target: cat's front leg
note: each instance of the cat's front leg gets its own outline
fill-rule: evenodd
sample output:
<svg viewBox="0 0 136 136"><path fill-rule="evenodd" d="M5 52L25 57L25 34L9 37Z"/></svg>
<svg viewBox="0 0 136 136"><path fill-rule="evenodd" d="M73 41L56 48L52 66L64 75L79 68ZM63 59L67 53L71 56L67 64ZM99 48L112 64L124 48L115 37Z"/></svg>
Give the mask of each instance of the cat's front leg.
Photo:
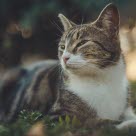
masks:
<svg viewBox="0 0 136 136"><path fill-rule="evenodd" d="M118 125L116 125L116 128L119 129L132 128L136 128L136 116L132 108L133 107L128 107L125 111L123 117L123 122Z"/></svg>
<svg viewBox="0 0 136 136"><path fill-rule="evenodd" d="M122 129L131 128L136 128L136 120L126 120L128 121L124 121L118 125L116 125L116 128L120 130Z"/></svg>
<svg viewBox="0 0 136 136"><path fill-rule="evenodd" d="M109 127L116 128L116 124L117 125L121 123L121 121L115 120L105 119L97 118L91 119L93 118L89 119L85 122L85 127L89 128L98 129L106 127Z"/></svg>

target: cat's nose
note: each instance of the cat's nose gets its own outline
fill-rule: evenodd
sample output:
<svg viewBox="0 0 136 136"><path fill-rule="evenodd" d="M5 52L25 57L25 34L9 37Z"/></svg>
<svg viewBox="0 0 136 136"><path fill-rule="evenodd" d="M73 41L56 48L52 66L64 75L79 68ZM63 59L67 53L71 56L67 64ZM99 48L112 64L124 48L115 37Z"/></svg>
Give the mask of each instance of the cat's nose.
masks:
<svg viewBox="0 0 136 136"><path fill-rule="evenodd" d="M63 59L64 63L66 64L70 57L66 56L64 56Z"/></svg>

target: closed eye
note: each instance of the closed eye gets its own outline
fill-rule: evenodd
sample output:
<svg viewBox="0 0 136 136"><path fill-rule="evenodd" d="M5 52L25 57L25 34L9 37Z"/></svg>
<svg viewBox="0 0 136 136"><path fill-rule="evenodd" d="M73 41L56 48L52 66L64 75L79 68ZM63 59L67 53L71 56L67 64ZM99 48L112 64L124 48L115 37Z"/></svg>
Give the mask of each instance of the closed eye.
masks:
<svg viewBox="0 0 136 136"><path fill-rule="evenodd" d="M80 42L79 42L76 47L77 48L83 45L87 42L88 42L88 40L84 40Z"/></svg>
<svg viewBox="0 0 136 136"><path fill-rule="evenodd" d="M92 41L95 43L101 46L103 45L97 41Z"/></svg>
<svg viewBox="0 0 136 136"><path fill-rule="evenodd" d="M83 40L77 44L73 51L74 53L77 49L78 48L88 42L90 40Z"/></svg>
<svg viewBox="0 0 136 136"><path fill-rule="evenodd" d="M104 50L108 52L109 52L104 46L104 45L97 41L92 41L95 43L99 46Z"/></svg>

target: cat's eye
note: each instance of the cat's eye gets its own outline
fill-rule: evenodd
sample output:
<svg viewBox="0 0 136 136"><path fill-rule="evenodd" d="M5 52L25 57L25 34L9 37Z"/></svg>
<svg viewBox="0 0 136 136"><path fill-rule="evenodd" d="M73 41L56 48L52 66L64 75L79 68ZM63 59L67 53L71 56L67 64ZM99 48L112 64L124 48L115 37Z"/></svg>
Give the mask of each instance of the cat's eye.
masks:
<svg viewBox="0 0 136 136"><path fill-rule="evenodd" d="M105 54L102 54L103 57L109 57L109 54L103 53Z"/></svg>
<svg viewBox="0 0 136 136"><path fill-rule="evenodd" d="M89 41L87 40L83 40L77 44L73 51L74 53L78 48L79 47L83 45L87 42Z"/></svg>
<svg viewBox="0 0 136 136"><path fill-rule="evenodd" d="M87 42L89 41L87 40L83 40L77 44L76 48L77 48L83 45Z"/></svg>
<svg viewBox="0 0 136 136"><path fill-rule="evenodd" d="M63 51L65 49L65 45L60 45L60 47Z"/></svg>

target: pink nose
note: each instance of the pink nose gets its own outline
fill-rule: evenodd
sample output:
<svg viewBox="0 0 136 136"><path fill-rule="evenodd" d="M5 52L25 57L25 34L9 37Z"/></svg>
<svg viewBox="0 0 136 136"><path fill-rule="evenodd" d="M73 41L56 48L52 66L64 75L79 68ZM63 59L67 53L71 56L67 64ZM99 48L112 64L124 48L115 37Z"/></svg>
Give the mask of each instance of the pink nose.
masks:
<svg viewBox="0 0 136 136"><path fill-rule="evenodd" d="M69 59L71 57L68 57L64 56L63 59L64 63L66 64L66 63Z"/></svg>

